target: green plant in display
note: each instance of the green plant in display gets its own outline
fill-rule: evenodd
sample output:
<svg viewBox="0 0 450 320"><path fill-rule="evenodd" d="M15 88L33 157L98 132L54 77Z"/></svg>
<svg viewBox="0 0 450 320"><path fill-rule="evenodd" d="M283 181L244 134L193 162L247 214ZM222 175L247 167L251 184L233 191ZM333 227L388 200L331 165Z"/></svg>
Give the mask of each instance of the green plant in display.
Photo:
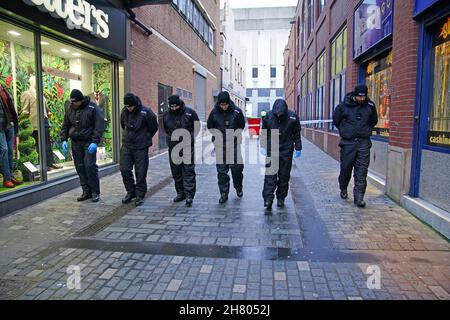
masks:
<svg viewBox="0 0 450 320"><path fill-rule="evenodd" d="M112 142L111 119L112 102L111 95L111 63L95 63L93 67L94 91L98 91L103 94L109 97L108 102L108 110L105 110L108 121L105 128L104 135L104 144L108 158L112 158Z"/></svg>
<svg viewBox="0 0 450 320"><path fill-rule="evenodd" d="M11 84L12 78L12 70L11 61L10 50L10 46L9 42L4 41L0 39L0 84L4 87L9 88Z"/></svg>
<svg viewBox="0 0 450 320"><path fill-rule="evenodd" d="M62 126L65 112L65 102L69 99L70 91L69 80L64 78L57 77L49 74L43 73L44 93L46 104L52 114L49 120L50 128L50 135L52 143L52 147L60 149L61 143L59 134ZM43 54L43 65L63 71L70 71L69 60L48 54Z"/></svg>
<svg viewBox="0 0 450 320"><path fill-rule="evenodd" d="M32 135L33 129L31 123L30 117L22 112L20 109L19 114L19 126L20 128L18 136L19 138L19 142L18 147L20 156L17 162L17 168L24 173L29 170L24 166L24 163L29 162L33 164L38 163L38 153L36 152L35 145L36 142Z"/></svg>

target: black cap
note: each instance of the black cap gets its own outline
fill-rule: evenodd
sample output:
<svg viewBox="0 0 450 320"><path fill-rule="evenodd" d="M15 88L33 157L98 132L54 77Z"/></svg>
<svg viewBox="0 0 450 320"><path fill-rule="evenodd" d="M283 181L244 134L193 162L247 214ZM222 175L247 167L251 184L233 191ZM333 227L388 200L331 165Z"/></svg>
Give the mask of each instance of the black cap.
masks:
<svg viewBox="0 0 450 320"><path fill-rule="evenodd" d="M70 98L72 102L76 102L84 100L84 96L81 91L77 89L74 89L71 91Z"/></svg>
<svg viewBox="0 0 450 320"><path fill-rule="evenodd" d="M368 94L368 88L365 84L361 84L356 86L354 92L355 96L361 96L366 97Z"/></svg>
<svg viewBox="0 0 450 320"><path fill-rule="evenodd" d="M220 92L218 96L218 102L219 104L224 103L228 103L228 105L231 101L230 97L228 92L224 91L222 92Z"/></svg>
<svg viewBox="0 0 450 320"><path fill-rule="evenodd" d="M181 106L181 100L179 96L177 95L173 95L168 98L169 106L174 105Z"/></svg>
<svg viewBox="0 0 450 320"><path fill-rule="evenodd" d="M124 104L127 106L137 106L139 105L139 101L137 97L132 93L127 93L124 97Z"/></svg>

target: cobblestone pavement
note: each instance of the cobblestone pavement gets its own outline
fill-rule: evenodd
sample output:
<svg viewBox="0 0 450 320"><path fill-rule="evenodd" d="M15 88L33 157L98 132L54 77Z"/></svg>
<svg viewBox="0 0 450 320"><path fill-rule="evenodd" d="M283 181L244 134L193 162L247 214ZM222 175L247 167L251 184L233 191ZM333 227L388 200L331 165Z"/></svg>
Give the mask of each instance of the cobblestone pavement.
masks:
<svg viewBox="0 0 450 320"><path fill-rule="evenodd" d="M0 299L286 299L450 299L450 243L369 184L366 199L369 205L364 209L355 208L350 200L339 199L337 183L339 164L305 139L302 159L295 161L292 174L291 189L284 209L274 209L272 215L266 215L262 203L261 192L263 180L259 165L246 165L244 173L244 197L239 199L231 188L229 203L220 206L215 166L197 165L197 194L192 208L185 207L183 203L174 204L171 200L175 195L166 153L150 160L149 193L143 206L121 205L124 190L119 173L101 179L102 201L98 204L74 201L80 190L71 191L6 217L0 220ZM81 288L68 289L75 273L67 273L68 266L78 266L81 272ZM377 287L377 274L381 283Z"/></svg>

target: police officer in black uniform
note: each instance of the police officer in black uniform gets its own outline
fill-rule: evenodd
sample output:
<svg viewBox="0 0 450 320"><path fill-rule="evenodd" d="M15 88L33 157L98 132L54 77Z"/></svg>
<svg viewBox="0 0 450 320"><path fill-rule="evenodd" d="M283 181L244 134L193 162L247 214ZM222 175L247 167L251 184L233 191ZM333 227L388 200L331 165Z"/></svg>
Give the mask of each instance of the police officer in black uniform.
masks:
<svg viewBox="0 0 450 320"><path fill-rule="evenodd" d="M191 207L196 190L195 155L195 138L199 132L200 127L199 118L195 111L185 105L178 95L171 95L168 100L170 109L163 114L163 123L164 129L167 135L167 143L169 147L169 156L170 166L175 185L177 195L172 201L179 202L186 200L186 205ZM190 135L190 141L183 141L180 136L177 140L173 134L182 135L182 132L176 132L177 129L187 130ZM175 152L173 148L181 143L184 148ZM190 156L186 157L183 153L185 151L190 151ZM185 145L186 142L190 145Z"/></svg>
<svg viewBox="0 0 450 320"><path fill-rule="evenodd" d="M334 125L338 128L341 139L339 146L341 147L341 167L339 179L340 191L341 198L346 199L348 198L347 188L350 181L353 168L354 168L354 203L359 207L365 207L364 197L367 185L367 176L370 159L370 149L372 145L371 140L372 131L378 120L377 111L374 103L368 97L368 89L366 85L359 85L355 87L354 92L347 94L343 102L334 110L333 121Z"/></svg>
<svg viewBox="0 0 450 320"><path fill-rule="evenodd" d="M228 200L228 196L230 185L230 178L227 171L231 170L233 181L233 185L239 198L243 196L243 172L244 166L241 153L242 135L233 136L233 141L227 141L227 130L234 131L239 129L242 130L245 128L245 119L242 110L235 105L231 100L228 92L225 91L218 94L218 101L208 117L207 124L208 129L214 129L221 132L221 140L217 139L213 134L213 142L215 143L216 157L216 166L218 174L218 184L221 195L219 203L223 204Z"/></svg>
<svg viewBox="0 0 450 320"><path fill-rule="evenodd" d="M123 181L127 192L126 196L122 199L122 203L130 203L135 197L135 205L139 206L143 203L147 188L146 178L149 164L149 147L152 146L152 139L158 129L158 125L156 115L152 112L150 108L143 106L140 98L131 93L127 93L124 97L124 107L121 113L121 126L123 130L120 164L120 169ZM135 170L136 184L133 175L133 165Z"/></svg>
<svg viewBox="0 0 450 320"><path fill-rule="evenodd" d="M266 172L263 191L264 206L270 211L274 198L274 193L276 189L277 205L280 208L284 207L286 198L288 193L291 168L294 150L296 159L301 156L302 144L300 132L301 128L299 119L296 113L288 109L286 102L282 99L277 99L274 103L272 110L268 114L262 121L262 129L267 131L263 133L263 136L260 141L261 153L268 156L266 164ZM278 134L279 140L279 147L277 159L272 158L272 135ZM273 165L273 160L278 160L278 169L276 174L269 174L267 170Z"/></svg>
<svg viewBox="0 0 450 320"><path fill-rule="evenodd" d="M74 89L70 95L70 103L66 110L60 134L62 142L63 154L67 153L68 145L68 137L72 142L72 154L76 170L79 176L81 185L83 192L81 196L77 198L77 201L84 201L91 198L93 202L98 202L100 198L100 187L98 173L98 167L96 163L96 155L97 147L101 140L104 129L104 123L103 116L97 105L91 101L89 97L83 95L80 90Z"/></svg>

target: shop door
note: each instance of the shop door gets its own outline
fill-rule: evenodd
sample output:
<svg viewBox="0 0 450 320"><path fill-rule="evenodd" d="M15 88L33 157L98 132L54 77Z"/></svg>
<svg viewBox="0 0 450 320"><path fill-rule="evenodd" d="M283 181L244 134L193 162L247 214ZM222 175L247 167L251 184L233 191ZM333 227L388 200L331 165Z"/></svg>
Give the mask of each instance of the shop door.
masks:
<svg viewBox="0 0 450 320"><path fill-rule="evenodd" d="M171 94L172 96L172 87L161 84L158 84L158 117L159 131L158 129L159 137L159 150L167 148L166 134L163 125L163 116L164 112L168 110L168 99Z"/></svg>
<svg viewBox="0 0 450 320"><path fill-rule="evenodd" d="M206 120L206 78L202 77L200 74L196 73L195 76L195 85L196 83L195 90L196 90L195 95L195 110L196 110L199 117L200 121L205 122Z"/></svg>
<svg viewBox="0 0 450 320"><path fill-rule="evenodd" d="M427 29L424 43L422 44L423 60L423 66L420 89L418 96L419 107L416 116L416 133L413 151L410 196L419 197L447 211L450 211L450 203L447 187L450 183L450 177L447 173L450 165L450 36L444 37L441 31L444 25L450 25L449 21L450 17L446 17Z"/></svg>

